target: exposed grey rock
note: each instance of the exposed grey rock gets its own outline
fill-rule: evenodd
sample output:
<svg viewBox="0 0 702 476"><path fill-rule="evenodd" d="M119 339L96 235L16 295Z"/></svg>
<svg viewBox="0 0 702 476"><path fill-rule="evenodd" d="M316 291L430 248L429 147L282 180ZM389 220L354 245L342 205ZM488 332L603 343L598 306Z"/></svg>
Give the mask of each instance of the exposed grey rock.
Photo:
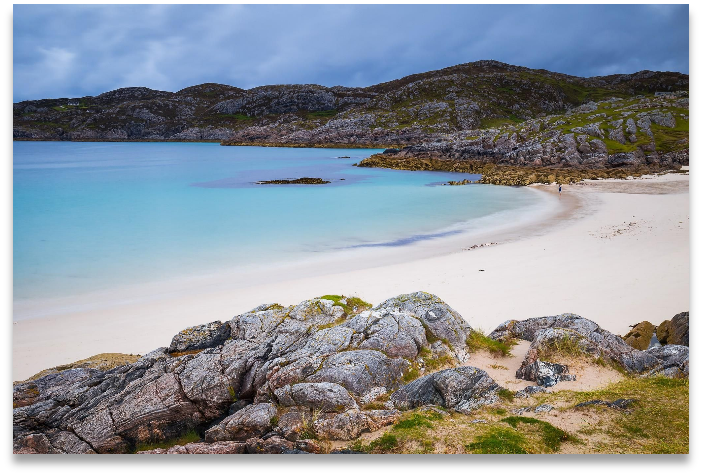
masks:
<svg viewBox="0 0 702 476"><path fill-rule="evenodd" d="M560 315L528 319L523 321L507 321L496 328L489 336L494 339L517 338L532 341L531 345L525 356L522 367L526 367L537 360L541 349L561 339L566 338L575 340L583 352L614 362L633 374L647 374L663 372L672 374L675 366L683 375L689 371L689 360L683 352L675 352L675 356L657 355L657 349L639 351L626 344L621 338L601 328L596 323L574 314L562 314Z"/></svg>
<svg viewBox="0 0 702 476"><path fill-rule="evenodd" d="M397 309L409 312L418 318L434 336L440 339L445 339L452 347L464 349L466 345L466 340L472 329L464 319L454 310L438 297L424 292L417 292L401 295L390 299L378 305L373 309Z"/></svg>
<svg viewBox="0 0 702 476"><path fill-rule="evenodd" d="M621 143L621 144L625 144L626 142L624 135L624 134L621 127L617 127L619 128L612 129L610 130L609 137L611 139Z"/></svg>
<svg viewBox="0 0 702 476"><path fill-rule="evenodd" d="M371 402L387 394L387 389L384 387L372 387L368 392L361 396L360 401L361 403L366 404Z"/></svg>
<svg viewBox="0 0 702 476"><path fill-rule="evenodd" d="M292 441L296 441L300 436L312 423L312 415L310 412L303 410L292 410L294 411L289 411L280 416L278 424L278 428L283 437Z"/></svg>
<svg viewBox="0 0 702 476"><path fill-rule="evenodd" d="M551 405L547 404L541 404L543 405L539 405L534 408L534 413L547 413L554 409L555 408Z"/></svg>
<svg viewBox="0 0 702 476"><path fill-rule="evenodd" d="M471 330L458 314L435 296L419 293L396 297L360 316L346 316L342 308L327 300L313 299L294 306L265 305L236 317L218 328L229 326L228 340L188 354L175 357L162 347L132 363L105 371L78 367L13 386L13 452L18 453L124 453L143 442L168 440L194 428L205 428L205 443L259 438L251 450L290 451L290 445L274 439L298 440L314 432L336 438L353 438L396 421L399 414L395 409L439 405L465 412L496 400L499 387L484 371L467 366L429 374L403 386L402 376L410 367L421 363L415 352L426 345L434 357L465 353L465 338ZM533 341L523 363L524 369L538 360L541 348L565 336L576 339L583 351L612 360L634 374L678 376L689 375L689 347L669 345L639 352L592 322L574 315L562 315L504 323L491 336L495 338L517 337ZM199 445L169 448L165 453L225 452L225 447ZM369 403L396 389L384 410L360 411L356 402ZM405 356L392 357L374 349L362 348L366 344ZM443 339L428 344L425 328ZM292 449L314 452L311 445ZM239 452L243 446L233 446L226 451Z"/></svg>
<svg viewBox="0 0 702 476"><path fill-rule="evenodd" d="M689 312L683 312L676 315L670 320L663 321L656 330L657 335L660 343L664 345L671 344L689 346Z"/></svg>
<svg viewBox="0 0 702 476"><path fill-rule="evenodd" d="M397 388L401 381L403 373L408 367L408 362L402 358L391 359L380 352L373 350L342 351L325 359L321 367L306 379L311 382L326 382L337 383L356 395L363 395L375 387Z"/></svg>
<svg viewBox="0 0 702 476"><path fill-rule="evenodd" d="M193 350L203 349L220 345L230 336L230 329L228 323L221 323L219 320L211 323L187 328L174 336L167 352L181 352Z"/></svg>
<svg viewBox="0 0 702 476"><path fill-rule="evenodd" d="M632 134L636 134L637 130L635 122L632 118L628 118L626 121L626 129L627 133Z"/></svg>
<svg viewBox="0 0 702 476"><path fill-rule="evenodd" d="M208 429L205 435L206 442L222 441L229 440L244 440L248 438L264 435L272 428L272 420L276 415L277 411L275 405L268 403L262 403L258 404L253 404L224 419L221 423Z"/></svg>
<svg viewBox="0 0 702 476"><path fill-rule="evenodd" d="M278 436L273 436L267 439L255 438L251 438L246 441L246 452L250 454L280 454L292 452L295 448L295 444Z"/></svg>
<svg viewBox="0 0 702 476"><path fill-rule="evenodd" d="M357 409L358 405L345 388L338 384L326 382L319 383L301 383L277 389L275 393L280 403L289 406L300 406L320 410L324 412L336 411L337 412L353 409Z"/></svg>
<svg viewBox="0 0 702 476"><path fill-rule="evenodd" d="M483 405L493 403L498 400L497 390L501 387L489 377L485 371L472 367L459 367L454 369L447 369L424 376L402 387L393 393L391 398L396 407L402 409L410 409L425 405L438 405L464 413L468 412Z"/></svg>
<svg viewBox="0 0 702 476"><path fill-rule="evenodd" d="M515 392L514 397L517 398L527 398L532 395L539 393L546 393L547 389L542 386L528 386L523 389Z"/></svg>
<svg viewBox="0 0 702 476"><path fill-rule="evenodd" d="M358 348L379 350L390 357L401 357L412 359L416 357L420 349L428 344L425 331L420 320L409 313L386 308L382 308L369 311L365 311L343 325L366 337Z"/></svg>
<svg viewBox="0 0 702 476"><path fill-rule="evenodd" d="M537 360L527 365L521 367L517 370L516 377L525 380L535 381L540 387L551 387L562 381L571 381L576 379L576 376L568 374L568 366L560 364L541 361Z"/></svg>
<svg viewBox="0 0 702 476"><path fill-rule="evenodd" d="M137 452L140 454L243 454L246 450L246 443L229 441L220 441L222 442L204 443L189 443L185 445L177 445L167 449L157 449Z"/></svg>
<svg viewBox="0 0 702 476"><path fill-rule="evenodd" d="M663 114L659 113L653 114L650 117L651 121L656 124L666 127L670 128L675 127L676 123L675 119L670 112Z"/></svg>
<svg viewBox="0 0 702 476"><path fill-rule="evenodd" d="M633 399L618 399L614 401L606 401L597 399L584 402L575 405L575 408L582 408L587 406L596 405L600 405L622 410L627 410L637 400Z"/></svg>
<svg viewBox="0 0 702 476"><path fill-rule="evenodd" d="M357 438L361 433L373 431L396 422L400 415L398 411L390 410L376 410L366 411L350 410L343 413L322 415L319 419L314 422L314 429L318 437L336 440L351 440Z"/></svg>
<svg viewBox="0 0 702 476"><path fill-rule="evenodd" d="M654 368L650 370L649 374L663 374L669 377L689 377L689 346L669 344L669 345L658 347L654 347L646 351L650 356L655 357L661 363Z"/></svg>

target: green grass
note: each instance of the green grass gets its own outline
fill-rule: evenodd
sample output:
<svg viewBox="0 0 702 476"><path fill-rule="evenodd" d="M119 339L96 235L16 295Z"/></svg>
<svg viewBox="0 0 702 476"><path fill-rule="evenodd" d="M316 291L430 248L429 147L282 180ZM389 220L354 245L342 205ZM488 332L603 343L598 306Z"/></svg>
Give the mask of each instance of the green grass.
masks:
<svg viewBox="0 0 702 476"><path fill-rule="evenodd" d="M607 425L593 430L608 435L608 442L600 447L601 452L623 453L646 453L659 454L666 453L685 454L689 453L689 380L680 378L649 377L647 378L628 378L600 390L585 392L559 392L575 404L596 399L611 401L622 398L629 398L637 400L628 413L604 407L597 407L592 410L603 413Z"/></svg>
<svg viewBox="0 0 702 476"><path fill-rule="evenodd" d="M512 402L514 399L514 392L510 390L505 388L501 388L497 393L499 397L508 402Z"/></svg>
<svg viewBox="0 0 702 476"><path fill-rule="evenodd" d="M578 338L574 335L566 334L565 336L546 343L545 345L539 348L539 357L543 360L547 360L562 357L576 358L587 355L584 350L580 347Z"/></svg>
<svg viewBox="0 0 702 476"><path fill-rule="evenodd" d="M227 389L229 394L232 401L233 402L237 402L237 397L235 389L231 386L230 385Z"/></svg>
<svg viewBox="0 0 702 476"><path fill-rule="evenodd" d="M482 349L486 350L493 354L504 356L509 356L511 349L517 342L512 340L504 342L495 340L488 337L480 330L473 329L470 333L466 341L470 351L474 351Z"/></svg>
<svg viewBox="0 0 702 476"><path fill-rule="evenodd" d="M167 449L173 446L179 445L182 446L191 443L200 441L202 439L196 430L190 430L180 436L172 439L156 442L145 442L136 444L135 452L152 450L161 448L162 449Z"/></svg>
<svg viewBox="0 0 702 476"><path fill-rule="evenodd" d="M257 118L249 116L242 114L227 114L221 113L223 114L216 114L215 116L216 118L227 119L234 119L240 121L252 121L256 119Z"/></svg>
<svg viewBox="0 0 702 476"><path fill-rule="evenodd" d="M403 430L422 427L433 428L431 421L438 421L443 420L443 415L433 412L424 414L418 413L413 414L407 418L400 420L394 425L393 429L398 430Z"/></svg>
<svg viewBox="0 0 702 476"><path fill-rule="evenodd" d="M420 410L408 413L390 429L380 437L365 445L359 440L353 443L351 448L357 451L361 451L369 453L400 452L410 446L414 448L409 452L424 453L428 453L434 450L434 440L428 436L427 431L434 429L436 423L441 422L444 418L442 414L432 410L421 411Z"/></svg>
<svg viewBox="0 0 702 476"><path fill-rule="evenodd" d="M357 314L365 310L372 308L372 304L368 303L357 297L348 297L341 295L323 295L317 299L321 299L333 301L334 305L342 307L347 315ZM341 301L346 300L346 305Z"/></svg>
<svg viewBox="0 0 702 476"><path fill-rule="evenodd" d="M672 128L652 124L651 129L654 135L654 140L656 144L656 151L665 153L689 148L689 120L685 120L677 116L676 118L676 126Z"/></svg>
<svg viewBox="0 0 702 476"><path fill-rule="evenodd" d="M432 372L444 368L454 366L456 362L455 358L447 354L436 357L434 357L431 351L427 347L423 347L420 351L418 355L424 362L424 368L427 373Z"/></svg>
<svg viewBox="0 0 702 476"><path fill-rule="evenodd" d="M411 364L409 368L402 374L402 379L405 384L413 381L419 378L420 374L419 367L415 364Z"/></svg>
<svg viewBox="0 0 702 476"><path fill-rule="evenodd" d="M319 111L315 111L307 113L308 117L331 117L335 116L338 112L337 110L331 109L333 110Z"/></svg>
<svg viewBox="0 0 702 476"><path fill-rule="evenodd" d="M503 117L499 118L487 118L481 120L481 129L499 128L510 125L515 125L522 121L520 120L515 120L511 118L506 118Z"/></svg>
<svg viewBox="0 0 702 476"><path fill-rule="evenodd" d="M514 430L509 428L492 428L485 433L478 436L474 442L464 446L468 452L478 454L528 454L525 448L526 440L521 434Z"/></svg>
<svg viewBox="0 0 702 476"><path fill-rule="evenodd" d="M511 416L501 420L517 430L518 424L536 425L541 433L542 439L542 443L549 449L554 452L559 450L562 442L566 441L571 438L566 432L554 426L547 422L533 418L517 416Z"/></svg>

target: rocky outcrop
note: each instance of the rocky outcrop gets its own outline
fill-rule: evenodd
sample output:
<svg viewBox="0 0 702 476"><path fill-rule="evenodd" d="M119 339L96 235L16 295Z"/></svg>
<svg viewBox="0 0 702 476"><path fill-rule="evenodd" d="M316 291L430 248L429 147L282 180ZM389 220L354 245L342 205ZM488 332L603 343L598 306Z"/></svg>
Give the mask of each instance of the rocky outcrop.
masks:
<svg viewBox="0 0 702 476"><path fill-rule="evenodd" d="M230 441L223 441L212 443L189 443L185 445L175 445L166 449L159 448L151 450L139 451L138 454L243 454L246 450L246 443Z"/></svg>
<svg viewBox="0 0 702 476"><path fill-rule="evenodd" d="M569 370L567 365L553 363L542 361L537 359L529 364L521 366L516 373L517 378L536 382L539 387L551 387L562 381L575 381L577 376L569 374Z"/></svg>
<svg viewBox="0 0 702 476"><path fill-rule="evenodd" d="M443 370L420 378L402 387L392 394L391 399L397 408L404 409L409 409L427 405L438 405L465 413L484 405L496 402L498 398L499 385L483 370L472 367L460 367L453 369Z"/></svg>
<svg viewBox="0 0 702 476"><path fill-rule="evenodd" d="M335 440L353 440L359 436L364 432L370 432L375 431L383 427L394 423L399 419L400 413L395 410L377 410L363 411L351 410L346 412L338 414L329 414L323 415L315 421L313 425L315 433L318 437Z"/></svg>
<svg viewBox="0 0 702 476"><path fill-rule="evenodd" d="M689 312L683 312L676 315L670 320L663 321L657 328L656 332L659 342L663 345L669 344L689 346Z"/></svg>
<svg viewBox="0 0 702 476"><path fill-rule="evenodd" d="M368 403L403 385L403 376L428 342L426 327L453 339L455 352L465 352L465 337L471 329L455 311L434 295L415 293L396 297L368 311L350 317L342 307L327 299L313 299L294 306L262 305L227 322L216 322L186 329L175 336L170 347L157 349L135 362L106 371L91 369L72 369L16 385L13 390L15 450L24 451L71 452L125 452L144 442L169 440L195 428L209 442L263 438L272 431L279 431L281 437L308 432L354 438L362 431L373 431L397 418L394 410L359 411L359 402ZM76 443L67 443L69 435Z"/></svg>
<svg viewBox="0 0 702 476"><path fill-rule="evenodd" d="M472 330L455 310L434 295L418 292L395 297L359 314L328 299L311 299L295 306L263 305L223 323L217 322L189 328L175 336L170 348L159 348L131 363L106 370L73 368L16 384L13 388L13 452L18 453L125 453L147 445L160 447L145 453L170 454L223 453L279 453L322 452L313 439L351 440L397 422L403 410L434 404L465 413L497 401L504 390L483 370L465 365L425 374L421 362L428 356L450 356L452 362L470 361L465 343ZM496 339L520 338L532 341L519 372L523 378L534 380L544 387L527 387L522 396L538 393L553 382L570 378L565 366L542 361L539 357L551 342L566 338L576 341L582 351L614 361L633 374L677 376L689 376L689 347L670 344L640 352L589 320L571 314L505 322L490 335ZM195 432L205 441L178 445L185 434L190 439ZM676 316L676 326L684 319Z"/></svg>
<svg viewBox="0 0 702 476"><path fill-rule="evenodd" d="M228 323L222 324L219 320L211 323L192 327L186 329L174 336L168 350L169 353L182 352L204 349L220 345L229 338L231 332Z"/></svg>
<svg viewBox="0 0 702 476"><path fill-rule="evenodd" d="M519 371L521 372L539 359L539 355L547 348L565 339L576 343L582 352L615 363L631 374L642 374L689 375L689 358L686 352L673 350L662 352L665 347L648 349L643 351L635 349L624 342L622 338L603 329L595 323L574 314L563 314L559 315L528 319L523 321L508 321L500 325L490 334L491 338L500 340L516 338L532 341Z"/></svg>
<svg viewBox="0 0 702 476"><path fill-rule="evenodd" d="M623 340L629 345L638 350L647 350L652 338L656 332L656 327L648 321L644 321L634 326L630 332L623 336Z"/></svg>
<svg viewBox="0 0 702 476"><path fill-rule="evenodd" d="M221 423L208 429L205 435L205 440L209 442L235 440L245 440L252 437L261 436L267 433L273 426L274 417L278 414L276 406L270 403L261 403L247 406L224 419Z"/></svg>

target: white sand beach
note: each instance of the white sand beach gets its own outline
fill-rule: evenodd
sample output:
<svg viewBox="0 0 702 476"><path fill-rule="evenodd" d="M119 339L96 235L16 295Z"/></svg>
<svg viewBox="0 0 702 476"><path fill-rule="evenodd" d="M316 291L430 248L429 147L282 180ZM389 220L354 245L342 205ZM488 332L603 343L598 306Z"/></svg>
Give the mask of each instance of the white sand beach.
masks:
<svg viewBox="0 0 702 476"><path fill-rule="evenodd" d="M186 327L216 320L225 320L263 303L278 302L286 305L326 294L355 295L375 304L398 294L421 290L436 294L459 312L472 326L488 332L503 321L570 312L586 317L615 333L624 334L631 325L647 319L656 324L690 308L689 175L671 174L624 181L597 181L563 187L563 194L554 210L531 222L477 236L459 236L365 254L373 259L357 260L353 254L335 263L315 262L298 269L289 265L233 274L188 279L79 297L15 303L13 331L13 380L24 379L43 369L106 352L142 354L170 343L171 336ZM554 186L542 186L542 193L558 194ZM476 244L493 243L498 244L470 249Z"/></svg>

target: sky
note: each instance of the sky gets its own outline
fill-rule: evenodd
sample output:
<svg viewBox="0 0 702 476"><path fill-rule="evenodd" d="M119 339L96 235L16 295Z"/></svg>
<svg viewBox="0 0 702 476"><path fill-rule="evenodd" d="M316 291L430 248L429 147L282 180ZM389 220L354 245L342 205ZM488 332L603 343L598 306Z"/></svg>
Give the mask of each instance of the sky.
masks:
<svg viewBox="0 0 702 476"><path fill-rule="evenodd" d="M689 73L689 14L687 5L205 5L15 5L13 12L13 100L91 96L122 87L141 86L170 92L209 81L247 88L271 84L309 83L330 86L367 86L409 75L482 59L491 59L532 68L540 68L583 77L651 70Z"/></svg>

